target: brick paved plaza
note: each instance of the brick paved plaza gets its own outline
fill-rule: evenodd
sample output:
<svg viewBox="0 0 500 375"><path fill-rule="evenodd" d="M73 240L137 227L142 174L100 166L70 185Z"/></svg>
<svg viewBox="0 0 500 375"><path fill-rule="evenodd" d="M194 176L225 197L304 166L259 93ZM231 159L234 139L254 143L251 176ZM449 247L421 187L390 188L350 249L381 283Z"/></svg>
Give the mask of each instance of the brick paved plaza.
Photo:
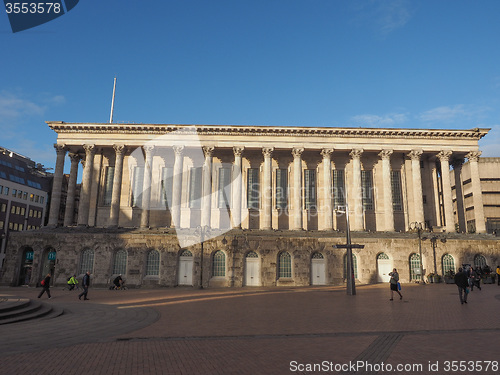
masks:
<svg viewBox="0 0 500 375"><path fill-rule="evenodd" d="M420 374L499 374L500 349L500 286L484 284L481 291L475 289L469 296L469 303L461 306L455 285L438 284L422 285L403 285L403 300L389 301L389 285L358 286L356 296L347 296L343 287L208 289L177 288L117 291L90 288L88 301L78 301L78 292L52 288L52 300L43 295L42 302L64 309L64 314L58 317L0 325L0 375L40 374L121 374L268 374L315 373L348 374L357 369L360 374L391 373ZM36 299L39 289L2 287L0 291L0 299L17 297ZM373 366L367 372L361 366Z"/></svg>

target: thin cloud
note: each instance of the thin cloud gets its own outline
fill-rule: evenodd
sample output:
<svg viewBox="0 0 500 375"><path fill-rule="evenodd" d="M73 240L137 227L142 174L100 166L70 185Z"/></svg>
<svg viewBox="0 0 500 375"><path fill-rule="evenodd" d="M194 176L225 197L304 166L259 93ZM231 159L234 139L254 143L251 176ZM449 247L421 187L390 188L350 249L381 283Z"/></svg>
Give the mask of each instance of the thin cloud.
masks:
<svg viewBox="0 0 500 375"><path fill-rule="evenodd" d="M481 118L483 118L485 113L491 110L489 107L473 107L471 106L467 107L462 104L452 106L440 106L424 112L417 117L423 122L429 123L430 122L443 122L447 123L459 120L464 120L464 119L469 121L473 119L478 120Z"/></svg>
<svg viewBox="0 0 500 375"><path fill-rule="evenodd" d="M13 94L9 93L3 90L0 94L0 122L8 120L8 121L25 116L39 115L43 115L45 109L44 107L29 100L21 98Z"/></svg>
<svg viewBox="0 0 500 375"><path fill-rule="evenodd" d="M350 120L357 125L365 127L390 127L399 126L407 122L408 118L406 114L402 113L393 113L382 116L371 114L366 114L353 116Z"/></svg>
<svg viewBox="0 0 500 375"><path fill-rule="evenodd" d="M482 152L482 157L500 157L500 125L495 125L491 126L479 126L481 127L492 128L487 135L479 141L480 149Z"/></svg>
<svg viewBox="0 0 500 375"><path fill-rule="evenodd" d="M359 25L371 24L378 29L381 34L386 35L397 29L404 27L409 22L413 16L412 3L408 0L386 0L382 1L374 0L366 2L353 2L354 11L356 12L356 16L355 23Z"/></svg>

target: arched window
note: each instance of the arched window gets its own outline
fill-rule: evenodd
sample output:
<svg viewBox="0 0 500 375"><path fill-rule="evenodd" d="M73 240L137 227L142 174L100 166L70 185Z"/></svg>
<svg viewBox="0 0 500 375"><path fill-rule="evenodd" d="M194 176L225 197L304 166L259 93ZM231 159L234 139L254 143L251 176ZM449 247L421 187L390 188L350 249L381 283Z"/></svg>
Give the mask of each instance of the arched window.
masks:
<svg viewBox="0 0 500 375"><path fill-rule="evenodd" d="M324 259L324 257L321 253L317 252L316 252L312 254L312 259Z"/></svg>
<svg viewBox="0 0 500 375"><path fill-rule="evenodd" d="M85 249L81 254L79 273L79 274L83 274L87 272L87 271L91 273L93 272L94 258L94 250L90 249Z"/></svg>
<svg viewBox="0 0 500 375"><path fill-rule="evenodd" d="M159 276L160 255L158 251L154 250L150 250L147 255L146 270L146 276Z"/></svg>
<svg viewBox="0 0 500 375"><path fill-rule="evenodd" d="M389 260L390 259L388 255L384 253L380 253L379 255L378 253L377 259L385 260Z"/></svg>
<svg viewBox="0 0 500 375"><path fill-rule="evenodd" d="M358 278L357 269L357 258L355 254L352 254L353 266L354 278L356 279ZM347 254L344 254L343 261L344 265L343 270L343 278L346 279L347 279Z"/></svg>
<svg viewBox="0 0 500 375"><path fill-rule="evenodd" d="M474 257L474 266L475 268L478 267L482 269L487 265L486 260L486 259L483 255L477 254Z"/></svg>
<svg viewBox="0 0 500 375"><path fill-rule="evenodd" d="M442 263L443 275L449 275L451 270L453 274L455 271L454 258L449 254L445 254L442 258Z"/></svg>
<svg viewBox="0 0 500 375"><path fill-rule="evenodd" d="M410 265L410 280L412 281L417 280L421 280L420 269L420 255L415 253L411 255L409 259Z"/></svg>
<svg viewBox="0 0 500 375"><path fill-rule="evenodd" d="M292 268L291 255L287 252L281 252L279 255L278 273L278 277L281 278L291 278L292 276Z"/></svg>
<svg viewBox="0 0 500 375"><path fill-rule="evenodd" d="M225 275L225 254L221 251L219 250L214 253L213 258L213 274L211 274L215 277L224 277Z"/></svg>
<svg viewBox="0 0 500 375"><path fill-rule="evenodd" d="M113 266L113 274L120 274L122 275L126 273L127 259L127 253L125 250L121 249L122 250L118 250L115 254Z"/></svg>
<svg viewBox="0 0 500 375"><path fill-rule="evenodd" d="M180 256L183 257L192 257L192 253L189 250L185 249L181 252Z"/></svg>
<svg viewBox="0 0 500 375"><path fill-rule="evenodd" d="M246 258L258 258L258 254L256 252L252 251L251 250L248 254L247 252Z"/></svg>

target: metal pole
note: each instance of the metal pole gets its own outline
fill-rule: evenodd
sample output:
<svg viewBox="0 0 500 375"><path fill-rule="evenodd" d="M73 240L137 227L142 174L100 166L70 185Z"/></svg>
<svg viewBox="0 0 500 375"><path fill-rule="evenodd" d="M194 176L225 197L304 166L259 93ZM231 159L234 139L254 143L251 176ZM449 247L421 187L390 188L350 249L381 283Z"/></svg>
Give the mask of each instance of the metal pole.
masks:
<svg viewBox="0 0 500 375"><path fill-rule="evenodd" d="M346 216L346 238L347 250L346 254L347 262L346 266L348 275L346 275L347 281L347 287L346 291L347 295L354 295L356 294L354 274L352 252L350 226L349 218L348 197L348 193L346 188L345 192Z"/></svg>
<svg viewBox="0 0 500 375"><path fill-rule="evenodd" d="M200 285L199 289L203 289L203 271L204 253L204 230L205 229L201 228L201 247L200 266Z"/></svg>
<svg viewBox="0 0 500 375"><path fill-rule="evenodd" d="M420 275L422 283L424 283L425 284L423 272L422 253L421 238L422 228L420 227L418 227L419 248L419 252L420 260L419 258L420 266Z"/></svg>
<svg viewBox="0 0 500 375"><path fill-rule="evenodd" d="M117 80L115 76L114 81L114 85L113 90L112 101L111 108L110 119L109 123L111 124L113 120L114 104L115 96L116 82Z"/></svg>
<svg viewBox="0 0 500 375"><path fill-rule="evenodd" d="M433 249L434 267L434 274L437 275L437 270L436 253L437 239L438 238L434 237L430 239L432 240L431 241Z"/></svg>

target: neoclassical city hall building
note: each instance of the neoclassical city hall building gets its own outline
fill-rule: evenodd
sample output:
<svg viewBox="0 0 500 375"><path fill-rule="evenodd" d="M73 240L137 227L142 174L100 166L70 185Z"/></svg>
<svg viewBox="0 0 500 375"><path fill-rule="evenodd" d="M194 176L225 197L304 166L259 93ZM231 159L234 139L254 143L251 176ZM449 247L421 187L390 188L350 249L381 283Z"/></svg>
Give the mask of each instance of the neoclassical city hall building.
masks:
<svg viewBox="0 0 500 375"><path fill-rule="evenodd" d="M1 283L11 285L36 284L48 270L54 274L55 283L64 283L70 275L91 272L94 286L105 286L119 273L131 287L184 286L200 287L342 285L346 276L346 250L334 247L345 242L347 209L353 241L365 247L352 250L355 279L361 283L388 281L387 273L394 267L399 269L402 281L410 282L422 279L421 272L444 274L464 263L495 266L500 262L499 238L487 234L482 199L478 141L488 133L488 129L458 130L192 125L79 123L47 122L57 134L56 162L47 228L11 234ZM464 222L463 196L456 188L462 186L461 167L466 160L468 164L468 199L473 201L473 217ZM64 167L68 161L70 170L66 201L61 202ZM79 178L81 185L78 204L74 201ZM432 236L444 241L425 241ZM80 162L83 166L82 177L78 175Z"/></svg>

